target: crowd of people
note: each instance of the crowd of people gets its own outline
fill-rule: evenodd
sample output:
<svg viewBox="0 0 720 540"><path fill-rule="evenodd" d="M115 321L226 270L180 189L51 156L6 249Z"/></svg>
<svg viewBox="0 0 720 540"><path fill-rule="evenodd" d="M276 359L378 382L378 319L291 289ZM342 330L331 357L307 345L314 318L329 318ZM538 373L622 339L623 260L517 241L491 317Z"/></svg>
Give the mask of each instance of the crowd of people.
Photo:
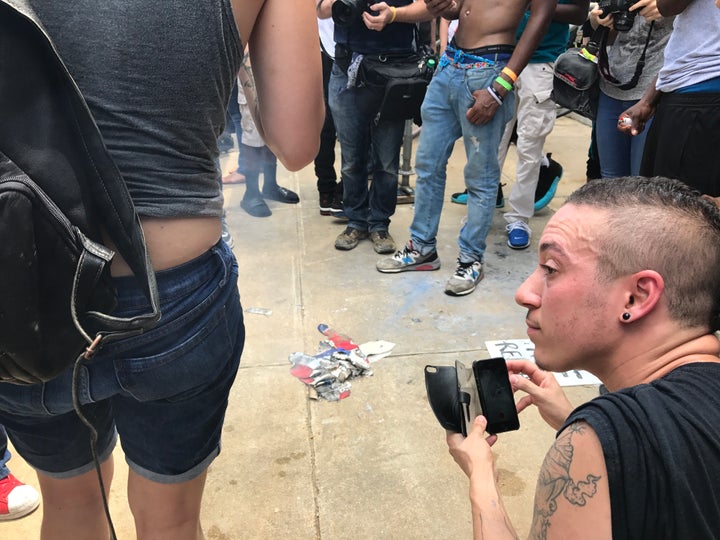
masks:
<svg viewBox="0 0 720 540"><path fill-rule="evenodd" d="M496 206L505 152L516 122L518 165L506 215L509 247L527 249L546 139L556 117L550 95L553 61L568 43L569 24L581 24L589 12L588 0L514 0L388 0L371 4L348 23L334 25L332 43L320 45L318 20L332 19L338 0L216 0L209 2L77 1L70 7L45 0L29 0L85 97L136 206L156 274L163 316L156 329L107 345L83 367L80 402L96 428L100 474L108 490L113 476L112 452L119 439L129 465L128 499L138 538L201 539L200 508L208 467L219 453L221 429L245 339L235 256L222 237L223 200L217 148L232 100L238 101L240 160L224 184L246 183L241 208L257 218L272 214L266 200L297 204L297 194L276 184L276 163L296 171L314 161L321 214L344 217L348 222L333 247L347 252L369 237L376 253L391 255L376 263L381 274L440 269L436 240L445 195L446 167L455 142L462 137L466 156L464 176L468 217L459 234L457 262L444 292L457 297L472 293L484 276L485 242ZM516 292L516 302L524 308L537 363L508 361L513 389L523 394L517 410L534 405L558 436L539 474L531 538L713 538L720 529L720 507L713 491L720 477L719 379L720 281L720 161L713 155L720 138L720 8L713 0L640 0L628 8L635 18L631 28L615 28L621 10L590 9L590 22L609 29L596 127L602 180L590 181L568 198L549 221L538 242L538 267ZM70 371L42 385L18 386L0 382L0 422L21 458L36 470L43 504L42 539L97 539L111 536L84 426L74 411ZM365 58L412 52L419 46L416 24L440 18L459 21L454 36L448 39L422 105L414 215L408 240L399 250L388 229L397 203L399 157L405 120L377 118L384 89L359 83L358 72ZM467 437L448 432L449 451L469 478L475 538L516 538L498 486L491 448L498 436L485 433L486 420L479 415ZM25 515L39 506L38 493L9 474L7 444L0 455L0 520ZM602 380L609 393L573 410L550 372L584 368ZM143 310L144 294L121 257L111 265L121 315ZM333 169L335 136L340 146L340 182ZM636 74L639 55L649 58Z"/></svg>

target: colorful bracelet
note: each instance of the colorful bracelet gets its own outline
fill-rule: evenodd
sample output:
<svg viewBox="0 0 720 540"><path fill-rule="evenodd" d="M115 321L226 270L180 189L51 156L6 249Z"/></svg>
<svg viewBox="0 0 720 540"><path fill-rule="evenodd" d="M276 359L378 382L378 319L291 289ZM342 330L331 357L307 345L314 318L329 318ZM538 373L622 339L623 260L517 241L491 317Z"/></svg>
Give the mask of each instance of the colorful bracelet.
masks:
<svg viewBox="0 0 720 540"><path fill-rule="evenodd" d="M394 6L389 6L392 13L391 18L388 24L390 24L394 22L396 18L397 10L398 9Z"/></svg>
<svg viewBox="0 0 720 540"><path fill-rule="evenodd" d="M502 73L508 76L511 80L514 85L517 81L518 75L511 69L506 66L502 69L501 73Z"/></svg>
<svg viewBox="0 0 720 540"><path fill-rule="evenodd" d="M498 76L495 80L498 84L504 88L509 92L513 90L513 85L509 82L502 78L502 77Z"/></svg>
<svg viewBox="0 0 720 540"><path fill-rule="evenodd" d="M501 107L503 103L503 99L492 86L490 86L486 87L491 96L498 103Z"/></svg>

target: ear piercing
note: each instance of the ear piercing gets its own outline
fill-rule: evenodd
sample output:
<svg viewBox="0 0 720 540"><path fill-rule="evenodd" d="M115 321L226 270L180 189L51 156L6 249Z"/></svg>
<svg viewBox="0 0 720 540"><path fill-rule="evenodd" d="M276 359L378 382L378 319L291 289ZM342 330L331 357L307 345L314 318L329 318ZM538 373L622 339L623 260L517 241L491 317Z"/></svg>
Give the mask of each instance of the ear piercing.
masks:
<svg viewBox="0 0 720 540"><path fill-rule="evenodd" d="M622 315L622 319L625 321L626 321L630 320L631 316L630 313L626 312L625 311Z"/></svg>

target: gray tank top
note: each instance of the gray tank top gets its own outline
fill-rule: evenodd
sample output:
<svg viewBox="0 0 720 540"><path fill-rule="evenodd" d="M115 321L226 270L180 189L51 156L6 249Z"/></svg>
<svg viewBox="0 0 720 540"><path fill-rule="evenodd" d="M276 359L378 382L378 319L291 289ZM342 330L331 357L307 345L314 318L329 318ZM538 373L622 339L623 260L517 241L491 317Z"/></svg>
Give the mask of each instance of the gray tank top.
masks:
<svg viewBox="0 0 720 540"><path fill-rule="evenodd" d="M215 163L218 153L216 141L224 128L228 100L242 57L242 43L232 15L230 0L75 0L68 2L53 0L30 0L82 92L97 122L106 144L126 182L139 216L166 218L222 215L223 198Z"/></svg>

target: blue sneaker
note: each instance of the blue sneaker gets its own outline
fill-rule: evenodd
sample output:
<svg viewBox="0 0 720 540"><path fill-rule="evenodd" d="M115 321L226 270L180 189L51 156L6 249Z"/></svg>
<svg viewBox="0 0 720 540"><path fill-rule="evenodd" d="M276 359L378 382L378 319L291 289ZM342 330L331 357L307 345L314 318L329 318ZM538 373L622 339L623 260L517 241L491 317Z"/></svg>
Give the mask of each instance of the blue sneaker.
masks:
<svg viewBox="0 0 720 540"><path fill-rule="evenodd" d="M537 212L547 206L555 196L557 187L563 173L563 167L557 162L551 158L551 152L546 155L549 164L548 166L542 165L540 169L535 195L534 211Z"/></svg>
<svg viewBox="0 0 720 540"><path fill-rule="evenodd" d="M467 192L467 188L465 191L457 193L453 193L451 197L451 202L458 204L461 204L466 205L467 203L467 198L468 196Z"/></svg>
<svg viewBox="0 0 720 540"><path fill-rule="evenodd" d="M506 229L508 234L508 238L507 245L513 249L524 249L528 247L530 243L531 231L528 225L525 222L517 220L506 225Z"/></svg>
<svg viewBox="0 0 720 540"><path fill-rule="evenodd" d="M451 202L458 204L467 205L467 188L465 191L452 194L451 198ZM503 184L498 184L498 190L496 200L496 208L503 208L505 201L502 188Z"/></svg>

